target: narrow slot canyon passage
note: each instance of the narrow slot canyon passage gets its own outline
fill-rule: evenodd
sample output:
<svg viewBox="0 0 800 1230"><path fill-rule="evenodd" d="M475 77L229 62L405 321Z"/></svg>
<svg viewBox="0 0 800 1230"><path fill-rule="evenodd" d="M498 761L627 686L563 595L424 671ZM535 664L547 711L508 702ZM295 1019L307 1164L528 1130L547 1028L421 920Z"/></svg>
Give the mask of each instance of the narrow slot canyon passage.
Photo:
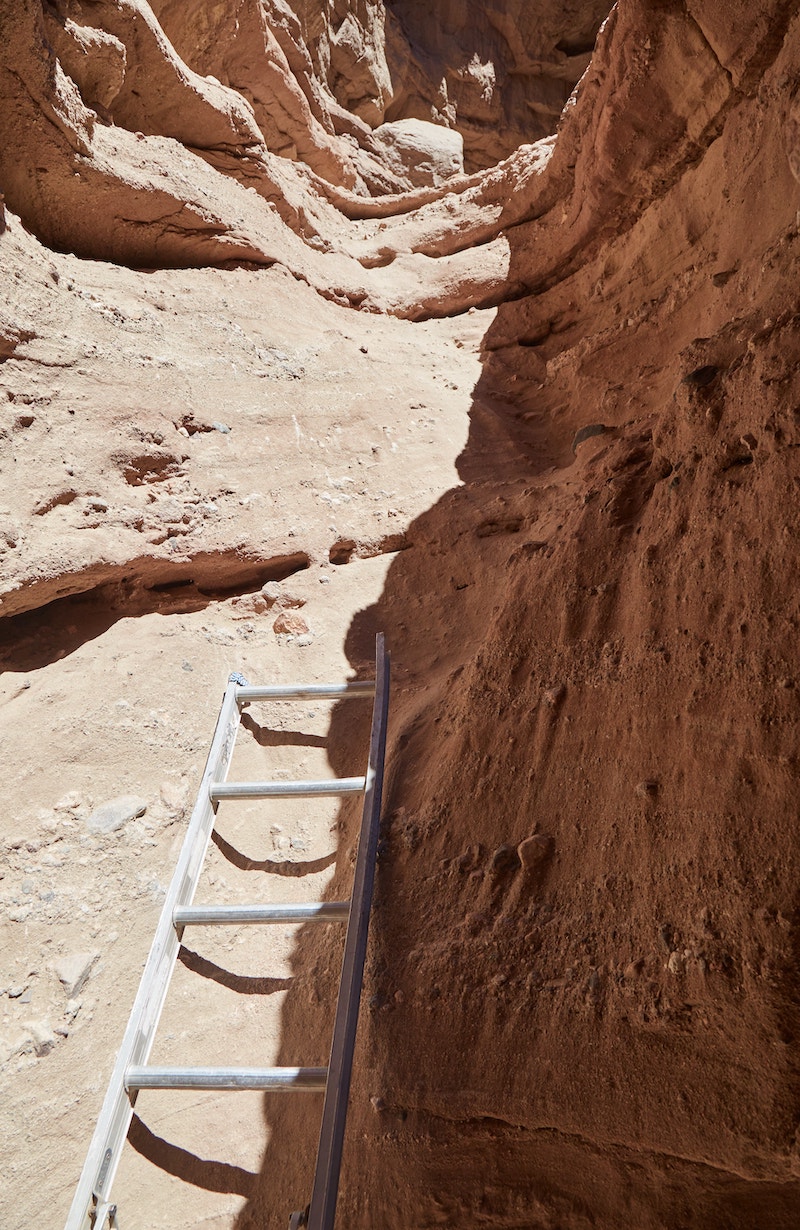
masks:
<svg viewBox="0 0 800 1230"><path fill-rule="evenodd" d="M710 0L418 5L415 0L157 0L26 0L4 13L0 66L0 750L12 787L0 836L0 1132L8 1176L0 1195L1 1225L21 1230L42 1214L64 1223L202 775L220 697L231 670L259 683L333 682L372 674L376 632L385 632L394 665L384 814L337 1218L352 1227L558 1230L793 1230L800 1218L798 1132L798 483L799 18L786 0L751 9ZM141 1092L113 1193L124 1230L281 1230L309 1198L322 1098L318 1095ZM187 930L153 1054L158 1064L325 1065L339 973L341 930L311 926ZM352 800L222 805L198 902L337 900L348 893L359 817ZM370 706L355 701L248 709L231 777L343 777L363 772Z"/></svg>

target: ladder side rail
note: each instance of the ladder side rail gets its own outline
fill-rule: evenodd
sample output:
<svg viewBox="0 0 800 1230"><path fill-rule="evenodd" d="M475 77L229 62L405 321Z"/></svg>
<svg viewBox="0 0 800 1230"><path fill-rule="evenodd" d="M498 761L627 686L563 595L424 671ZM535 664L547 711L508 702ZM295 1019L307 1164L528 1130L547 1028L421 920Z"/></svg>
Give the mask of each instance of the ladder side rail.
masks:
<svg viewBox="0 0 800 1230"><path fill-rule="evenodd" d="M224 695L196 802L189 823L177 865L168 889L157 928L83 1169L64 1230L105 1230L93 1220L93 1209L113 1208L108 1198L133 1113L133 1106L125 1088L125 1072L131 1065L145 1065L151 1049L180 945L173 923L173 913L176 907L191 904L214 824L215 807L209 797L210 781L224 779L229 767L240 719L235 682L229 682Z"/></svg>
<svg viewBox="0 0 800 1230"><path fill-rule="evenodd" d="M390 663L382 635L376 638L376 671L375 694L362 821L342 967L313 1187L307 1222L308 1230L332 1230L334 1225L342 1154L373 891L380 821L389 698Z"/></svg>

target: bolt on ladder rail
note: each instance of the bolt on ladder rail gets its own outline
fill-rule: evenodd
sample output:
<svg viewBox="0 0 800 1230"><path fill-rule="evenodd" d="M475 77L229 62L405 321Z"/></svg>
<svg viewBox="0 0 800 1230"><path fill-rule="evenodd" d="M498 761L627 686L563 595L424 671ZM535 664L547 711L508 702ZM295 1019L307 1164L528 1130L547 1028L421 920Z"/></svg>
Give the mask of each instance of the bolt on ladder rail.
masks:
<svg viewBox="0 0 800 1230"><path fill-rule="evenodd" d="M334 1224L340 1168L370 914L379 829L389 697L389 658L382 633L376 639L376 679L327 685L251 686L238 674L232 675L226 688L198 794L100 1114L66 1224L66 1230L102 1230L119 1225L111 1190L139 1090L148 1088L173 1089L324 1091L323 1113L311 1199L307 1210L291 1214L291 1227L308 1226L309 1230L331 1230ZM185 926L304 922L347 922L347 931L328 1068L166 1068L147 1065ZM222 800L341 795L363 793L363 811L351 900L295 905L192 905L193 898L211 836L218 805ZM243 706L256 701L361 698L374 694L368 763L365 776L322 781L226 783Z"/></svg>

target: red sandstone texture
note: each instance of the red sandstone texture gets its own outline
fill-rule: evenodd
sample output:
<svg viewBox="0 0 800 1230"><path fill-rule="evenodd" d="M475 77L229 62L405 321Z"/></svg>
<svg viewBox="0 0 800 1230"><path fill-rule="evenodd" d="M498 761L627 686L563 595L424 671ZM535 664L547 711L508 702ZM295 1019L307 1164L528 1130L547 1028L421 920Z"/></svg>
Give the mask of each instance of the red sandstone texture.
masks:
<svg viewBox="0 0 800 1230"><path fill-rule="evenodd" d="M35 897L53 824L83 824L84 802L59 799L91 756L96 790L108 789L131 749L113 740L103 760L101 709L87 703L77 764L62 734L39 781L28 735L52 701L80 709L80 675L102 662L109 704L130 704L113 680L145 672L157 651L177 688L177 658L186 655L186 739L170 750L184 781L196 760L203 684L245 659L267 675L368 665L376 630L385 631L396 664L386 813L339 1212L353 1226L788 1230L800 1221L798 1133L798 491L800 315L797 306L800 26L794 5L619 0L552 135L524 131L521 78L572 84L566 64L590 51L603 11L542 12L537 42L530 6L479 4L470 23L456 5L376 4L255 4L37 3L27 0L4 13L0 171L7 208L2 380L9 400L3 467L4 758L24 764L6 851L7 1014L8 1127L22 1182L8 1225L30 1224L51 1145L25 1142L18 1122L46 1086L56 1121L52 1080L78 1101L50 1190L64 1208L100 1096L86 1072L111 1060L152 926L127 882L126 845L99 845L131 920L114 979L96 986L126 1002L46 1041L40 1021L13 1035L20 979L36 988L56 907ZM188 1196L148 1197L141 1222L275 1228L306 1199L318 1121L310 1103L264 1104L268 1142L245 1164L254 1130L217 1104L193 1112L218 1124L220 1146L191 1143L192 1164L158 1147L174 1128L174 1111L136 1128L139 1152L195 1183ZM291 973L274 1038L279 1063L324 1061L339 949L319 932L301 933L283 959ZM178 808L166 782L141 855L166 877ZM365 725L341 710L331 718L332 768L349 774ZM158 708L136 778L125 761L124 792L159 795ZM382 127L420 118L438 125L427 146L428 170ZM341 811L329 896L349 884L356 815ZM92 897L90 937L70 931L72 947L108 943ZM238 1199L207 1214L198 1194L210 1188ZM467 175L457 169L450 134L462 132ZM471 104L496 67L485 110ZM142 681L135 706L161 703Z"/></svg>

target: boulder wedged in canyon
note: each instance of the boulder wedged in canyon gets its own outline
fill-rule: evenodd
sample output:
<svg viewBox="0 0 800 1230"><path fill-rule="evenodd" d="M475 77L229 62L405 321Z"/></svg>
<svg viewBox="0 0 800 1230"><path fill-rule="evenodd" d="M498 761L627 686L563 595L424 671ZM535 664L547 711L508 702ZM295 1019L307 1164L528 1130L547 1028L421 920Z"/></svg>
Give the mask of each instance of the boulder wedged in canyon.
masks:
<svg viewBox="0 0 800 1230"><path fill-rule="evenodd" d="M797 306L800 25L792 4L626 3L616 5L555 133L482 172L402 193L390 166L384 195L366 196L365 154L381 167L373 129L394 121L389 84L423 6L392 4L391 35L357 79L358 52L379 36L378 5L336 5L336 23L314 5L241 6L243 17L271 15L260 33L224 48L195 3L176 57L220 79L201 104L241 135L275 125L258 157L276 187L267 269L264 192L247 194L239 154L188 146L164 112L144 136L97 121L90 135L192 158L187 188L201 182L218 213L248 199L246 268L137 271L46 251L29 178L11 181L0 252L7 274L0 375L9 403L0 530L3 567L4 757L25 772L6 861L9 951L18 946L2 1039L17 1110L56 1072L75 1085L113 1052L139 970L188 777L198 777L205 692L231 667L283 679L310 670L367 672L376 630L385 630L396 666L385 822L339 1214L350 1225L791 1230L800 1218L797 790L800 323ZM264 1151L250 1122L216 1104L189 1113L190 1134L170 1153L175 1110L142 1109L126 1194L163 1180L146 1158L196 1184L167 1186L164 1208L176 1225L197 1224L213 1191L220 1225L279 1227L306 1200L318 1121L307 1105L264 1101ZM278 1063L324 1062L338 966L336 940L306 929L289 949L281 976L248 996L284 995L275 1042ZM79 898L64 840L115 876L129 937L109 939L100 880L68 935L89 980L84 1006L107 994L109 1015L25 1016L17 1001L42 992L49 930ZM281 817L239 857L253 877L282 862L283 878L332 872L322 891L336 899L349 885L357 816L345 807L324 834L292 836ZM142 45L105 20L82 40L107 68L71 90L55 39L47 88L80 133L86 107L113 108L111 81ZM346 776L363 745L366 715L333 712L333 770ZM111 837L84 833L98 805L147 795L149 809ZM310 751L298 716L274 732L252 725L264 748ZM63 706L65 721L40 737L50 756L38 774L27 736L47 706ZM227 1001L208 1018L226 1041L243 1035L251 1012ZM65 1190L84 1141L75 1126L52 1182ZM582 9L559 38L568 53L597 31ZM307 104L272 105L288 71ZM237 939L214 960L242 982ZM80 1124L86 1131L101 1092L87 1079ZM190 262L220 264L222 231ZM24 1174L30 1210L42 1194L38 1168ZM177 30L180 10L161 0L163 31ZM172 1021L167 1046L184 1047L186 1024ZM500 6L478 6L473 39ZM232 871L223 862L210 889L222 895Z"/></svg>

